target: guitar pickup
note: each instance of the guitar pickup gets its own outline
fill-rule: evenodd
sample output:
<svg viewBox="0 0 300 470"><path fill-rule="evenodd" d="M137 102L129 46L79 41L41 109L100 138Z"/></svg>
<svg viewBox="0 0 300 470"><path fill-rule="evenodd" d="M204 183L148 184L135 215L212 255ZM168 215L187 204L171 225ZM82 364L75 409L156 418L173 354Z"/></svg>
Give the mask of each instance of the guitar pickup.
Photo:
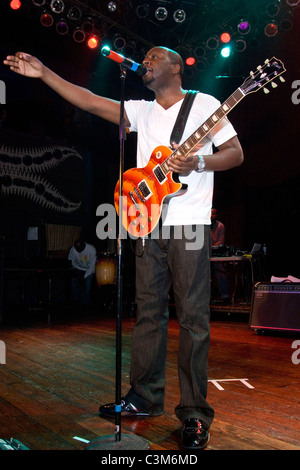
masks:
<svg viewBox="0 0 300 470"><path fill-rule="evenodd" d="M137 189L135 186L134 191L136 195L139 199L140 201L144 203L145 202L145 198L143 196L141 192L138 188Z"/></svg>
<svg viewBox="0 0 300 470"><path fill-rule="evenodd" d="M153 170L153 172L159 183L162 184L166 181L167 178L160 165L157 165Z"/></svg>
<svg viewBox="0 0 300 470"><path fill-rule="evenodd" d="M138 185L138 187L141 193L145 200L149 199L152 195L152 193L148 185L145 180L142 180Z"/></svg>

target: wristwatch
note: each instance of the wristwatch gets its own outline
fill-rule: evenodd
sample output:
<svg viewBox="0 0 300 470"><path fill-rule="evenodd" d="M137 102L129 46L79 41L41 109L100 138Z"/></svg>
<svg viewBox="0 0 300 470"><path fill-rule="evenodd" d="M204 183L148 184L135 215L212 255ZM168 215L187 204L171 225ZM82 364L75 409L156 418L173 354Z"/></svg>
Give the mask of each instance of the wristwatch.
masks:
<svg viewBox="0 0 300 470"><path fill-rule="evenodd" d="M202 155L198 155L199 160L198 163L198 167L196 171L196 172L200 173L204 171L205 171L205 164L204 157Z"/></svg>

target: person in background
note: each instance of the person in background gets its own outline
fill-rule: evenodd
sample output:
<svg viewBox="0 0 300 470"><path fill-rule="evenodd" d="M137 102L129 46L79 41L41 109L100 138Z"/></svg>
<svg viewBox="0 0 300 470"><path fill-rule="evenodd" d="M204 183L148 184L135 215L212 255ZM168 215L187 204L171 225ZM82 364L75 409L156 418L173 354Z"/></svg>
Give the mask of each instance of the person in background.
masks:
<svg viewBox="0 0 300 470"><path fill-rule="evenodd" d="M73 269L73 274L71 282L73 302L86 306L90 304L93 280L94 279L95 267L97 259L96 251L95 247L90 244L86 243L83 239L79 238L75 242L73 247L70 249L68 259L71 261Z"/></svg>
<svg viewBox="0 0 300 470"><path fill-rule="evenodd" d="M224 263L220 262L214 262L213 265L219 291L223 302L228 303L230 302L229 287L227 272ZM225 227L223 223L217 220L218 214L217 209L212 208L211 213L211 234L212 248L220 247L225 244Z"/></svg>

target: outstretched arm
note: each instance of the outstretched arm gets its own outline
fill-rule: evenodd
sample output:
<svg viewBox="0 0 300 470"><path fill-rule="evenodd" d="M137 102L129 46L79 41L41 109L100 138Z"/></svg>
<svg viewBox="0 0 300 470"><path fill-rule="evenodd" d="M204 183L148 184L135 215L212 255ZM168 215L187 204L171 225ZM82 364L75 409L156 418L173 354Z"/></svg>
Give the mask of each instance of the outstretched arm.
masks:
<svg viewBox="0 0 300 470"><path fill-rule="evenodd" d="M9 66L12 71L27 77L39 78L62 97L74 105L82 109L98 116L115 124L119 124L120 118L120 102L96 95L90 91L65 80L47 67L35 57L29 54L21 52L17 52L14 56L9 56L4 60L4 64Z"/></svg>

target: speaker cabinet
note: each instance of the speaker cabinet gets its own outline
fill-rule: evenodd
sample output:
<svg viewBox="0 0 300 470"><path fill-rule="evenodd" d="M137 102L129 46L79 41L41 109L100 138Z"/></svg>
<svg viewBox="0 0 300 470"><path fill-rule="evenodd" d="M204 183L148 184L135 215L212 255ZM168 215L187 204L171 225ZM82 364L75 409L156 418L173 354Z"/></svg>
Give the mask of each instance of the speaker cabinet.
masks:
<svg viewBox="0 0 300 470"><path fill-rule="evenodd" d="M253 287L249 327L256 330L271 330L294 331L300 331L300 283L258 283Z"/></svg>

